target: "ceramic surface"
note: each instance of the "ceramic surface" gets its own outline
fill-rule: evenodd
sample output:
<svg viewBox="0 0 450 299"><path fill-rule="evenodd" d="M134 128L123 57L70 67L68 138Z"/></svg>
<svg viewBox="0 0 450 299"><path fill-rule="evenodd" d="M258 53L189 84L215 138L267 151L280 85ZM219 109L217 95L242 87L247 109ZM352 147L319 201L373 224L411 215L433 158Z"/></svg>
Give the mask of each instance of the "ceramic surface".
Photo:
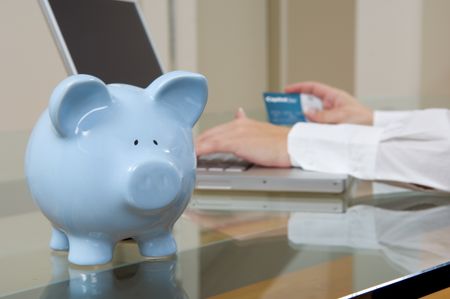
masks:
<svg viewBox="0 0 450 299"><path fill-rule="evenodd" d="M41 115L30 137L25 158L25 170L29 188L35 201L53 226L50 247L55 250L69 250L69 262L81 265L103 264L111 260L115 243L125 238L134 238L138 243L142 255L155 257L170 255L176 253L176 245L172 235L172 227L187 205L195 185L195 172L196 160L191 130L205 107L207 96L207 81L203 76L194 73L175 71L163 75L145 89L123 84L105 85L100 79L87 75L75 75L63 80L53 92L48 109Z"/></svg>

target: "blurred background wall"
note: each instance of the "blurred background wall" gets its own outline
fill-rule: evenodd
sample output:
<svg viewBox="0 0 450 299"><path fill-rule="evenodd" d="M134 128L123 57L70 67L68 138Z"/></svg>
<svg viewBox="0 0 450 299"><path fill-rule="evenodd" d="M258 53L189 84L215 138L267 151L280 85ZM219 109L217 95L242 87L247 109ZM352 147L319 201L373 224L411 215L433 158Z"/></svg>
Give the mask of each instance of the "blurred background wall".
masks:
<svg viewBox="0 0 450 299"><path fill-rule="evenodd" d="M208 77L210 92L209 102L198 126L199 131L232 118L237 107L243 106L251 116L262 120L266 117L261 94L265 91L281 91L287 83L305 80L319 80L354 93L364 103L377 109L410 109L430 107L450 107L450 17L450 2L446 0L342 0L338 1L316 0L138 0L142 8L149 28L166 69L183 69L201 72ZM67 75L37 0L1 0L0 5L0 164L0 180L22 177L24 149L29 132L40 114L45 109L50 94L55 85Z"/></svg>
<svg viewBox="0 0 450 299"><path fill-rule="evenodd" d="M50 94L55 86L68 75L67 74L37 0L25 0L21 1L9 0L1 0L0 5L0 148L0 181L23 178L23 161L27 140L31 129L39 116L47 106ZM169 2L157 0L145 0L140 2L143 11L162 60L166 67L170 67L170 41Z"/></svg>

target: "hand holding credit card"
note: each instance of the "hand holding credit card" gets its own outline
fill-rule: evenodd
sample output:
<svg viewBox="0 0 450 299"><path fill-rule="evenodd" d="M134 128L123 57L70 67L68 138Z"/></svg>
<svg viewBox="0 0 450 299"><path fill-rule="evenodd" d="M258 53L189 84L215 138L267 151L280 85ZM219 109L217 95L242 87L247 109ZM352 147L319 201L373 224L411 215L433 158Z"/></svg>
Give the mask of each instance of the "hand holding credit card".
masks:
<svg viewBox="0 0 450 299"><path fill-rule="evenodd" d="M270 123L277 125L283 125L290 126L298 122L306 122L305 112L314 111L318 111L323 109L322 101L318 98L310 94L288 93L279 93L265 92L263 95L268 117Z"/></svg>

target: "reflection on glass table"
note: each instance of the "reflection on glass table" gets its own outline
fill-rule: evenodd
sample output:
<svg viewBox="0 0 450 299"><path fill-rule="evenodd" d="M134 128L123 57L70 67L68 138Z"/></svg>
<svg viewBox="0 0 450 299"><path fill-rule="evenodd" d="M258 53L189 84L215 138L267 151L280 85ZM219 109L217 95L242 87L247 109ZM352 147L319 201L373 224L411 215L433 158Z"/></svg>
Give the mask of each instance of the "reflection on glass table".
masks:
<svg viewBox="0 0 450 299"><path fill-rule="evenodd" d="M38 298L42 299L71 298L75 299L88 298L165 298L188 298L180 283L175 279L176 259L152 261L146 261L136 264L129 265L105 271L91 270L87 267L70 267L67 263L67 258L62 256L55 255L51 258L56 277L60 275L62 271L66 271L68 276L68 280L54 283L49 283L48 285L9 296L5 298Z"/></svg>
<svg viewBox="0 0 450 299"><path fill-rule="evenodd" d="M22 181L0 183L0 198L7 208L0 211L0 232L3 236L0 252L0 298L128 298L156 297L173 298L299 298L299 294L306 297L331 298L353 294L442 265L450 260L450 195L412 192L387 188L375 195L372 187L350 199L345 213L331 213L303 211L202 210L190 207L177 223L174 231L179 247L177 258L157 261L142 258L135 243L129 240L120 242L116 249L113 262L99 267L78 267L68 263L66 254L52 252L48 247L50 226L44 217L34 208Z"/></svg>
<svg viewBox="0 0 450 299"><path fill-rule="evenodd" d="M291 215L288 226L288 240L296 245L309 245L338 247L342 246L356 249L377 251L384 255L387 261L398 267L399 271L406 273L414 273L448 261L450 256L449 250L450 246L450 210L448 206L440 206L410 211L392 210L365 205L357 205L349 208L345 214L315 214L298 212Z"/></svg>

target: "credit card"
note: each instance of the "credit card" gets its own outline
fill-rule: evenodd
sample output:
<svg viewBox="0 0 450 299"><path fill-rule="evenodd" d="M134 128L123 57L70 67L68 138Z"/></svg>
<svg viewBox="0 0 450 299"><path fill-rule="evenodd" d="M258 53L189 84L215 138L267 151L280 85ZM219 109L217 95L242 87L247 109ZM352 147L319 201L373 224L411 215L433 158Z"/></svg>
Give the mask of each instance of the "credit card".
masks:
<svg viewBox="0 0 450 299"><path fill-rule="evenodd" d="M323 108L321 100L314 96L309 94L289 93L281 93L265 92L263 95L269 122L276 125L280 125L291 126L298 122L306 122L307 120L303 112L314 110L322 110Z"/></svg>

